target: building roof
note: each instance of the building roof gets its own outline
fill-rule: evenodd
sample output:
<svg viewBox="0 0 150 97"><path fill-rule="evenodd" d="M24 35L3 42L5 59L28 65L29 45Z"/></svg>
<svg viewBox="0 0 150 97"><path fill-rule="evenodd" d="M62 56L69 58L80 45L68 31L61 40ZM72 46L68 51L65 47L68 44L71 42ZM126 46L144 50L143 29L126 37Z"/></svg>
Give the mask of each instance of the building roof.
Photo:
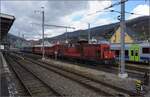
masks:
<svg viewBox="0 0 150 97"><path fill-rule="evenodd" d="M0 37L2 40L4 36L7 35L7 34L9 31L15 19L15 17L11 15L0 13L0 29L1 27L0 32Z"/></svg>
<svg viewBox="0 0 150 97"><path fill-rule="evenodd" d="M139 35L138 34L138 33L132 30L128 27L126 29L126 34L127 32L129 36L130 35L134 40L137 40Z"/></svg>
<svg viewBox="0 0 150 97"><path fill-rule="evenodd" d="M139 35L137 35L139 34L131 29L129 28L131 27L126 26L126 31L124 31L136 41L137 40ZM120 25L117 27L116 28L118 29L115 29L115 31L111 33L110 37L111 36L116 32L116 30L118 30L120 26Z"/></svg>

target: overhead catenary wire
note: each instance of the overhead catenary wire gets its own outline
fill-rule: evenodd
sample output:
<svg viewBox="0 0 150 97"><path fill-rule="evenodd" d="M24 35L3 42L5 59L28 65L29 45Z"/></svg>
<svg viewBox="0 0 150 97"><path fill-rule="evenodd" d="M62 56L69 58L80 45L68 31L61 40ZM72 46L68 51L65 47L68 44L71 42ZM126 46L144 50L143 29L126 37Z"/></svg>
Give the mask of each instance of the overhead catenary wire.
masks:
<svg viewBox="0 0 150 97"><path fill-rule="evenodd" d="M114 10L107 10L109 11L99 10L101 11L96 11L95 13L87 14L89 15L98 14L96 13L102 12L110 12L121 13L120 11ZM142 15L144 14L139 14L131 12L129 12L125 11L125 13L133 15Z"/></svg>
<svg viewBox="0 0 150 97"><path fill-rule="evenodd" d="M109 9L121 4L122 3L124 3L130 0L125 0L121 2L117 2L113 4L112 4L109 6L101 10L97 11L93 13L87 14L89 15L98 14L96 13L103 12L109 12L122 13L120 11L114 10L107 10ZM141 14L130 12L125 11L125 13L133 15L144 15L142 14Z"/></svg>
<svg viewBox="0 0 150 97"><path fill-rule="evenodd" d="M39 39L41 38L39 36L43 35L41 34L37 34L39 35L33 38L33 36L36 36L33 34L22 34L24 40L24 38L28 38ZM43 34L47 37L49 37L53 34L45 34L45 33Z"/></svg>
<svg viewBox="0 0 150 97"><path fill-rule="evenodd" d="M63 28L75 29L75 27L66 26L56 25L48 24L44 24L44 26L50 27ZM30 24L40 25L42 25L37 23L32 23Z"/></svg>
<svg viewBox="0 0 150 97"><path fill-rule="evenodd" d="M96 13L101 12L108 9L113 8L113 7L121 4L122 3L124 3L122 2L117 2L113 4L112 4L109 6L104 8L104 9L97 11L94 13L93 14L97 14ZM129 1L128 0L124 0L124 1L125 2ZM93 15L91 14L89 14L87 15ZM107 12L107 11L106 10L106 12Z"/></svg>
<svg viewBox="0 0 150 97"><path fill-rule="evenodd" d="M129 0L125 0L123 1L117 2L113 4L112 4L109 6L103 9L104 10L106 10L118 5L121 5L119 4L124 3L128 1Z"/></svg>

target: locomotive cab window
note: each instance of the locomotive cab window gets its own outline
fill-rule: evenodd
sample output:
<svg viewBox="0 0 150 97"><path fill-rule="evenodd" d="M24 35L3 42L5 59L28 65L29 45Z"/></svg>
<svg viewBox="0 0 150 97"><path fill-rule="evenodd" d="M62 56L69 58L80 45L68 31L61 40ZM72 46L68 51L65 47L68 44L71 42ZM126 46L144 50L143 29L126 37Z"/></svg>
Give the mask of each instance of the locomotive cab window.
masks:
<svg viewBox="0 0 150 97"><path fill-rule="evenodd" d="M143 48L142 51L143 54L150 54L150 48Z"/></svg>

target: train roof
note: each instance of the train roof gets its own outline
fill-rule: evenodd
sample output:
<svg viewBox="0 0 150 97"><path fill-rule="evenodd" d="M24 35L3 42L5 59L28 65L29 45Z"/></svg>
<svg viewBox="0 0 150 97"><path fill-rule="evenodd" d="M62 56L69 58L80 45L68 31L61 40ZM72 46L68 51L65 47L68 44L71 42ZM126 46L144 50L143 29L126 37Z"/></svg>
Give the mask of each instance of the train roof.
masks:
<svg viewBox="0 0 150 97"><path fill-rule="evenodd" d="M137 45L136 44L140 46L141 47L150 47L150 43L146 42L147 43L131 43L125 44L125 48L128 48L133 45ZM118 44L112 44L109 46L113 49L117 49L122 47L121 46L118 42Z"/></svg>
<svg viewBox="0 0 150 97"><path fill-rule="evenodd" d="M111 44L110 47L113 48L120 48L122 46L119 44ZM133 44L125 44L125 48L127 48L131 46Z"/></svg>
<svg viewBox="0 0 150 97"><path fill-rule="evenodd" d="M53 44L49 45L44 45L44 47L50 47L54 46L54 44L52 45ZM32 47L43 47L43 45L35 45Z"/></svg>
<svg viewBox="0 0 150 97"><path fill-rule="evenodd" d="M148 42L144 43L141 43L140 46L145 47L150 47L150 43Z"/></svg>

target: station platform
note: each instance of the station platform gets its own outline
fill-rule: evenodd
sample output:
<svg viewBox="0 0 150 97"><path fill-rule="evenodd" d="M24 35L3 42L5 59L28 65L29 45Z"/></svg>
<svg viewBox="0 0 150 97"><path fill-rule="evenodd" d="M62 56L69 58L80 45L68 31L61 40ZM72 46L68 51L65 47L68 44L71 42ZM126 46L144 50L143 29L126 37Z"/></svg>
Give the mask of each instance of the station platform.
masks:
<svg viewBox="0 0 150 97"><path fill-rule="evenodd" d="M1 51L0 54L0 97L8 96L7 97L9 96L8 87L8 83L6 79L6 72L4 68L5 63L6 65L6 60L5 60L3 55Z"/></svg>

